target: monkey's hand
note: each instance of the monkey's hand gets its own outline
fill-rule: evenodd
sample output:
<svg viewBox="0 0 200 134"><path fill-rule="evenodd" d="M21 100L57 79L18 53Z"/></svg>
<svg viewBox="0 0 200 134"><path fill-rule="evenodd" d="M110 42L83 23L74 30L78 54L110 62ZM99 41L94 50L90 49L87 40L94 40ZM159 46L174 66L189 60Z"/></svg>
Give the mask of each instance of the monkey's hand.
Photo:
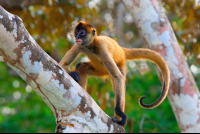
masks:
<svg viewBox="0 0 200 134"><path fill-rule="evenodd" d="M69 75L77 82L81 81L80 80L80 78L78 72L73 71L75 72L70 72Z"/></svg>

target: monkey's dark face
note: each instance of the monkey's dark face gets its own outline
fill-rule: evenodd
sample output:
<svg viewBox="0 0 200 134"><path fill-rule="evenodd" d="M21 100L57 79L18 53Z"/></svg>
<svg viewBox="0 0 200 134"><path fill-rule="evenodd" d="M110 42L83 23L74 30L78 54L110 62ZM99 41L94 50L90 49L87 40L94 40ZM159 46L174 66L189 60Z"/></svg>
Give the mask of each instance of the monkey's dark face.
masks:
<svg viewBox="0 0 200 134"><path fill-rule="evenodd" d="M76 29L75 32L74 36L75 36L77 46L78 45L84 45L85 43L85 42L87 35L87 31L84 29L78 29L80 30Z"/></svg>
<svg viewBox="0 0 200 134"><path fill-rule="evenodd" d="M94 38L95 34L95 28L93 27L89 24L83 22L79 22L76 27L74 33L75 38L77 46L78 45L83 46L87 46L91 44Z"/></svg>

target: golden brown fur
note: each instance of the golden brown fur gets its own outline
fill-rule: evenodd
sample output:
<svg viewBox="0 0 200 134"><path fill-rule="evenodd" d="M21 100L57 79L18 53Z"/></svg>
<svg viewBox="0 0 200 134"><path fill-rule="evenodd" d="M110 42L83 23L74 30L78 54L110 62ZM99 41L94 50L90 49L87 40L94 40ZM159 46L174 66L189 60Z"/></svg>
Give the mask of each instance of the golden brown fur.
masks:
<svg viewBox="0 0 200 134"><path fill-rule="evenodd" d="M71 72L69 66L77 56L79 53L83 53L88 56L91 62L79 63L77 66L75 72L72 72L72 76L76 81L76 77L81 78L77 80L80 85L85 89L87 85L87 76L104 76L109 75L112 81L113 86L115 94L115 115L113 120L123 126L126 122L126 115L122 112L124 112L125 102L125 82L126 78L127 68L125 64L126 60L131 60L146 59L155 62L160 68L162 73L164 86L162 94L158 100L155 103L146 105L142 103L143 96L140 100L140 105L145 108L153 108L159 105L165 98L168 92L169 84L170 80L169 71L168 67L164 60L160 55L153 51L148 49L129 49L120 47L116 41L109 37L105 36L97 36L96 29L89 24L84 22L79 22L74 30L77 43L73 45L73 46L65 55L59 64L69 73ZM88 33L82 37L83 33L79 32L78 31L84 30ZM77 42L81 40L83 42L82 44L79 42Z"/></svg>

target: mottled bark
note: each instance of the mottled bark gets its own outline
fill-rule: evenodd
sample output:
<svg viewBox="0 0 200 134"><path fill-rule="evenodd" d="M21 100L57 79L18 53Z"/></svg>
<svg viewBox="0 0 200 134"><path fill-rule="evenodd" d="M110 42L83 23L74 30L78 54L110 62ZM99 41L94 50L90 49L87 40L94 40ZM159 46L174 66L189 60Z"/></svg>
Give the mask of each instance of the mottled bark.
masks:
<svg viewBox="0 0 200 134"><path fill-rule="evenodd" d="M200 95L197 86L188 66L184 56L180 48L171 26L164 12L163 8L158 0L124 0L124 1L131 12L133 16L138 29L142 35L145 42L150 49L154 50L164 57L169 67L170 71L171 80L171 84L169 92L168 97L180 128L182 132L200 132L200 99L199 101Z"/></svg>
<svg viewBox="0 0 200 134"><path fill-rule="evenodd" d="M124 128L115 123L113 123L111 118L103 112L95 102L88 94L85 90L80 87L51 57L44 52L30 35L24 26L21 19L17 16L13 15L9 13L0 6L0 61L5 63L19 74L21 78L27 82L37 93L49 107L52 111L56 119L57 125L56 132L124 132Z"/></svg>

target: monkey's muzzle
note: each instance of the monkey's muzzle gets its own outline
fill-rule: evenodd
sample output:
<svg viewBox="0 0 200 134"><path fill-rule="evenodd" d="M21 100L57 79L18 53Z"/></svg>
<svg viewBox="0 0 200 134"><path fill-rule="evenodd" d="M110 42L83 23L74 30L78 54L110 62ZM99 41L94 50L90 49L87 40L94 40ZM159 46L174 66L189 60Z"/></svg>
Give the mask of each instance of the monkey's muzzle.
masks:
<svg viewBox="0 0 200 134"><path fill-rule="evenodd" d="M77 39L76 42L77 45L81 45L82 44L82 40L81 39Z"/></svg>

